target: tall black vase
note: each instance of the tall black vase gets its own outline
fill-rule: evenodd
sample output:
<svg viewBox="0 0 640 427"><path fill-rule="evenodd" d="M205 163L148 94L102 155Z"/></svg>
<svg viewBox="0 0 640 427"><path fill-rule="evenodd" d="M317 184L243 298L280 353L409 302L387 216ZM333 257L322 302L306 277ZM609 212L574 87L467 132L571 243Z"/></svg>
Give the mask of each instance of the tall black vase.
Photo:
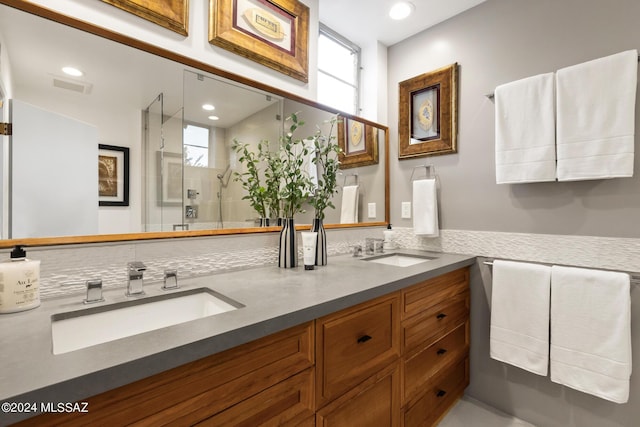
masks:
<svg viewBox="0 0 640 427"><path fill-rule="evenodd" d="M310 231L317 232L316 250L315 261L315 265L322 266L327 265L327 247L326 234L325 229L323 225L323 220L318 218L314 218L312 226Z"/></svg>
<svg viewBox="0 0 640 427"><path fill-rule="evenodd" d="M279 255L278 266L282 268L293 268L297 266L298 262L298 256L297 239L294 220L293 218L286 218L283 222L283 226L280 233L279 246Z"/></svg>

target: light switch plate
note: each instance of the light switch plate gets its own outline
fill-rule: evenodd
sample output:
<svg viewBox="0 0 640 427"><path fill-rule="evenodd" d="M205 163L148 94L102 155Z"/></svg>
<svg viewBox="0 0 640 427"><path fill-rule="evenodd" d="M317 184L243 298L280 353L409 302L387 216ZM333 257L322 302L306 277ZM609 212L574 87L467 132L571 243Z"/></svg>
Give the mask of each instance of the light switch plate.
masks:
<svg viewBox="0 0 640 427"><path fill-rule="evenodd" d="M368 218L371 219L375 219L376 217L376 203L374 202L372 203L368 203Z"/></svg>
<svg viewBox="0 0 640 427"><path fill-rule="evenodd" d="M411 202L402 202L401 207L401 218L404 219L410 219L411 217Z"/></svg>

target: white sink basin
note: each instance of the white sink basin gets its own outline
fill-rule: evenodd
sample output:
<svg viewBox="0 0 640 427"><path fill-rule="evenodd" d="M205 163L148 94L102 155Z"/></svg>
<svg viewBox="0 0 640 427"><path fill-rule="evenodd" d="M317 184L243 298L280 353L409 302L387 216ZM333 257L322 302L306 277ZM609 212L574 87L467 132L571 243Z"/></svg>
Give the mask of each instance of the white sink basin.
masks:
<svg viewBox="0 0 640 427"><path fill-rule="evenodd" d="M435 259L434 257L430 257L418 255L400 254L389 254L363 259L369 262L395 266L400 267L406 267L425 262Z"/></svg>
<svg viewBox="0 0 640 427"><path fill-rule="evenodd" d="M52 319L53 354L60 354L123 338L206 317L238 309L244 306L207 288L201 288L181 292L91 308L79 311L55 314Z"/></svg>

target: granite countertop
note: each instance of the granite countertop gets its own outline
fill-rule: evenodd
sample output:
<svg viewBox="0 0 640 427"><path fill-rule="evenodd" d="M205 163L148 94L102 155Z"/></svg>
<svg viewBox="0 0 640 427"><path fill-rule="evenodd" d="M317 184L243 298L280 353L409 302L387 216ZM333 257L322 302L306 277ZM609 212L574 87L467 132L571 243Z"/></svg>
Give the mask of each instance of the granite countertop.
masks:
<svg viewBox="0 0 640 427"><path fill-rule="evenodd" d="M429 255L436 259L406 267L399 267L368 262L348 255L330 257L328 265L306 272L302 266L292 269L282 269L275 266L261 267L181 280L179 291L207 287L243 304L244 308L57 355L52 354L51 316L58 313L87 309L79 295L45 300L40 307L26 312L0 315L0 401L29 403L52 402L73 402L271 334L400 289L421 281L473 264L475 256L403 250L398 253ZM105 305L127 300L123 288L104 291ZM34 414L8 414L0 411L0 425L26 418ZM157 283L144 283L147 296L166 294Z"/></svg>

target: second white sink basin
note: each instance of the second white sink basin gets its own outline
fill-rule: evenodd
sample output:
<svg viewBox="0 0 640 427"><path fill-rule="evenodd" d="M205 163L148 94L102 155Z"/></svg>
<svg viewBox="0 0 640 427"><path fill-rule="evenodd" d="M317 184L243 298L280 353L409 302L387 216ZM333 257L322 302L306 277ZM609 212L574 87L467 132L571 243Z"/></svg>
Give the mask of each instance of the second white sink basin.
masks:
<svg viewBox="0 0 640 427"><path fill-rule="evenodd" d="M60 354L138 334L242 308L243 305L207 288L199 288L191 290L108 305L89 308L85 310L56 314L52 316L53 354Z"/></svg>
<svg viewBox="0 0 640 427"><path fill-rule="evenodd" d="M395 254L382 255L374 257L363 259L369 262L395 266L402 267L406 267L425 262L435 259L434 257L430 257L417 255L413 255L403 254L393 253Z"/></svg>

